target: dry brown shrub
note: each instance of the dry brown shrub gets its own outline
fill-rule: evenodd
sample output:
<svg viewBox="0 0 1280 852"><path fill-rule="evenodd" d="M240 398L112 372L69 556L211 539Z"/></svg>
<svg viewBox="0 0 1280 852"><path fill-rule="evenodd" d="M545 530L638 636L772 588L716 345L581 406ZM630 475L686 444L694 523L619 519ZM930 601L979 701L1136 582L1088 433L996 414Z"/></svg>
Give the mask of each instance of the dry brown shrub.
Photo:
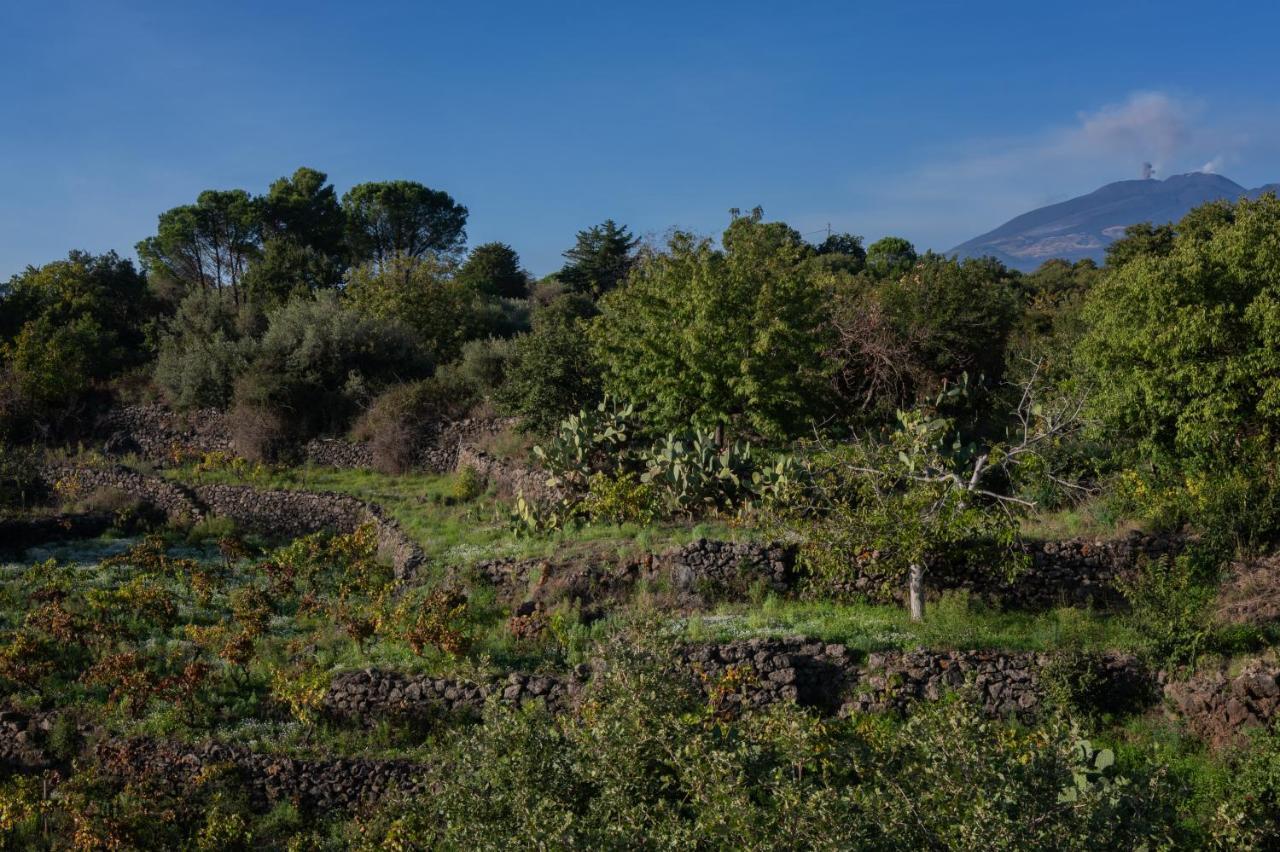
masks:
<svg viewBox="0 0 1280 852"><path fill-rule="evenodd" d="M227 416L227 424L230 432L232 445L237 455L251 462L274 462L284 460L289 454L288 428L283 418L275 412L261 406L245 403L238 403Z"/></svg>
<svg viewBox="0 0 1280 852"><path fill-rule="evenodd" d="M1227 578L1220 588L1214 604L1214 619L1222 624L1263 626L1280 621L1280 554L1231 563Z"/></svg>

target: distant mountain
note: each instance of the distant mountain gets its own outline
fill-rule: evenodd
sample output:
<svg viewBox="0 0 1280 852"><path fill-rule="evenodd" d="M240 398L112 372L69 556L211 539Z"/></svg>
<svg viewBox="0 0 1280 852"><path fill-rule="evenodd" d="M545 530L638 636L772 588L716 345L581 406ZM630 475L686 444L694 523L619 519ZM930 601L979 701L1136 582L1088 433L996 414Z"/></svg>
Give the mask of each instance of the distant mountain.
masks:
<svg viewBox="0 0 1280 852"><path fill-rule="evenodd" d="M989 232L963 243L949 252L964 257L994 256L1010 267L1030 272L1052 257L1074 261L1088 257L1102 263L1107 245L1122 235L1126 226L1143 222L1161 224L1178 221L1194 207L1218 199L1234 200L1244 196L1255 198L1269 191L1280 193L1280 184L1273 183L1250 191L1219 174L1189 173L1164 179L1127 180L1108 184L1091 193L1025 213Z"/></svg>

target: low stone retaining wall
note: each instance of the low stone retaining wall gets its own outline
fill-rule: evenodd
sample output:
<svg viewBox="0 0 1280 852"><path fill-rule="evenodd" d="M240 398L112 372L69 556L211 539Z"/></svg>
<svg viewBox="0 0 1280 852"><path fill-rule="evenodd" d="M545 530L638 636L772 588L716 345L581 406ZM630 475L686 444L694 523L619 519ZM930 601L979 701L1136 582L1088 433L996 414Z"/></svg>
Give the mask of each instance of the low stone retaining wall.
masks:
<svg viewBox="0 0 1280 852"><path fill-rule="evenodd" d="M1244 729L1269 726L1276 717L1280 704L1280 667L1255 660L1233 677L1222 671L1203 674L1186 681L1174 682L1165 686L1164 694L1173 712L1184 719L1188 727L1197 735L1220 747L1241 742Z"/></svg>
<svg viewBox="0 0 1280 852"><path fill-rule="evenodd" d="M173 523L188 523L200 520L205 514L196 498L185 486L154 477L148 477L119 466L95 468L57 464L46 467L42 472L42 477L53 492L67 495L69 491L78 497L87 496L97 490L115 490L147 503L162 511Z"/></svg>
<svg viewBox="0 0 1280 852"><path fill-rule="evenodd" d="M482 683L423 675L408 675L391 671L364 670L342 674L334 678L323 700L322 709L329 718L365 724L382 717L396 717L420 721L452 717L478 717L491 695L504 703L515 705L532 700L544 702L553 713L564 710L579 691L587 675L586 667L566 675L512 673L507 676Z"/></svg>
<svg viewBox="0 0 1280 852"><path fill-rule="evenodd" d="M366 469L373 468L373 459L372 452L368 444L333 438L319 438L309 441L303 448L303 458L307 462L315 466L345 469Z"/></svg>
<svg viewBox="0 0 1280 852"><path fill-rule="evenodd" d="M738 543L700 539L655 557L655 568L669 575L678 588L696 591L706 589L717 594L728 592L744 593L760 582L770 590L782 593L794 585L795 550L781 545L746 542Z"/></svg>
<svg viewBox="0 0 1280 852"><path fill-rule="evenodd" d="M577 602L588 613L601 604L623 600L639 580L666 581L678 595L681 605L699 605L719 597L741 597L759 584L772 591L785 592L794 584L795 550L781 545L701 539L668 551L625 559L592 560L588 557L564 560L504 558L480 562L469 570L502 590L511 603L522 603L527 594L534 603ZM537 574L539 582L530 589L529 580Z"/></svg>
<svg viewBox="0 0 1280 852"><path fill-rule="evenodd" d="M548 486L547 481L548 473L497 458L473 447L459 445L456 454L456 469L471 468L483 478L496 485L499 495L507 499L520 495L531 502L557 502L569 495L565 489Z"/></svg>
<svg viewBox="0 0 1280 852"><path fill-rule="evenodd" d="M192 745L146 739L109 740L96 747L95 756L107 776L123 782L135 779L161 780L181 787L190 786L203 771L218 765L230 767L240 779L252 809L262 812L281 802L295 803L305 812L322 813L334 810L348 811L376 802L394 790L410 794L423 790L424 767L409 761L391 760L382 761L342 758L323 760L301 760L278 755L258 753L242 747L210 742Z"/></svg>
<svg viewBox="0 0 1280 852"><path fill-rule="evenodd" d="M734 667L748 674L738 695L728 700L752 707L786 700L840 714L906 712L919 700L937 700L947 692L966 686L972 688L984 712L993 717L1033 717L1046 699L1041 675L1052 660L1048 655L985 650L888 652L870 654L864 663L845 646L798 638L756 639L717 645L692 646L685 654L704 679L714 682ZM1110 705L1132 708L1152 695L1153 676L1133 657L1110 653L1095 660L1100 693L1106 694Z"/></svg>
<svg viewBox="0 0 1280 852"><path fill-rule="evenodd" d="M201 409L183 413L174 412L160 404L117 407L106 411L98 421L95 431L102 441L105 453L114 456L133 454L158 462L169 461L175 454L220 452L229 453L231 449L230 433L224 413L216 409Z"/></svg>
<svg viewBox="0 0 1280 852"><path fill-rule="evenodd" d="M927 590L934 594L948 590L964 590L1007 607L1025 609L1045 609L1061 605L1108 607L1123 603L1115 584L1117 578L1136 567L1142 559L1155 559L1179 552L1186 543L1181 537L1150 535L1135 532L1118 539L1102 541L1081 539L1024 543L1023 548L1030 560L1028 567L1009 582L996 573L974 572L957 567L941 566L930 571L926 579ZM903 603L905 583L886 585L884 576L876 573L872 564L850 583L847 591L881 602Z"/></svg>
<svg viewBox="0 0 1280 852"><path fill-rule="evenodd" d="M160 464L171 463L177 456L217 452L235 454L226 413L217 409L203 409L187 412L174 412L161 404L116 407L105 412L96 424L94 432L109 457L134 454ZM459 466L459 445L470 445L510 427L514 421L509 418L493 419L468 419L440 424L427 436L417 454L415 466L426 471L438 473L452 472ZM313 439L302 446L302 458L313 465L350 469L373 468L372 452L368 444L330 437Z"/></svg>
<svg viewBox="0 0 1280 852"><path fill-rule="evenodd" d="M397 580L410 579L426 558L421 549L381 507L347 495L283 490L261 490L249 486L205 485L191 488L156 477L147 477L122 467L88 468L61 465L47 468L43 476L51 483L74 483L74 487L86 493L102 488L113 489L154 505L166 513L172 522L189 523L213 516L229 518L244 529L272 536L296 536L323 531L348 533L367 523L376 529L379 555L393 566Z"/></svg>
<svg viewBox="0 0 1280 852"><path fill-rule="evenodd" d="M792 702L829 713L837 713L848 693L861 679L861 667L855 654L842 644L822 642L801 637L786 638L763 638L715 644L696 644L682 648L682 655L704 687L711 689L722 683L731 672L737 672L741 685L722 696L726 706L760 707L783 702Z"/></svg>
<svg viewBox="0 0 1280 852"><path fill-rule="evenodd" d="M983 711L990 716L1029 719L1042 709L1047 696L1042 676L1052 659L1048 655L987 650L886 652L870 654L865 660L847 646L798 636L693 644L679 648L680 659L701 687L714 695L724 709L758 708L789 701L825 714L906 713L919 701L933 701L956 689L970 688ZM419 720L478 716L488 698L496 694L506 704L540 699L555 713L573 705L590 676L591 667L581 666L571 672L555 674L513 674L482 683L374 670L346 673L334 679L322 704L328 717L364 725L386 717ZM1109 707L1131 710L1149 706L1155 695L1155 677L1131 656L1107 653L1089 661L1094 668L1098 693L1105 696Z"/></svg>

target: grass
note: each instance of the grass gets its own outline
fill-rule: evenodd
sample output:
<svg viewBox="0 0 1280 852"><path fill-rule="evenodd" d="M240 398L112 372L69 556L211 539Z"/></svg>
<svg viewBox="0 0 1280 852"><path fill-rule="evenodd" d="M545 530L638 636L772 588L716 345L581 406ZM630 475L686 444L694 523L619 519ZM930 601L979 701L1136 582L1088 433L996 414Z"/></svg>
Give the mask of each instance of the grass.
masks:
<svg viewBox="0 0 1280 852"><path fill-rule="evenodd" d="M469 501L457 501L454 496L458 478L457 474L424 474L389 475L367 470L337 469L305 466L240 473L225 469L197 472L191 466L164 471L168 478L192 484L242 484L264 489L338 492L379 504L391 513L433 562L449 565L466 565L499 557L568 557L605 548L621 556L678 546L699 537L731 539L747 537L750 533L721 522L688 523L672 522L649 526L597 524L586 525L534 538L518 538L513 535L508 517L509 508L489 492Z"/></svg>
<svg viewBox="0 0 1280 852"><path fill-rule="evenodd" d="M1139 646L1141 638L1125 621L1117 616L1065 607L1041 613L995 611L978 606L962 594L948 594L927 609L924 622L912 623L901 607L866 604L844 604L825 601L792 601L769 596L758 604L721 605L713 614L691 616L684 625L687 638L694 641L721 641L733 639L800 635L844 644L863 652L920 648L941 649L1003 649L1011 651L1046 651L1061 648L1088 650L1129 650Z"/></svg>
<svg viewBox="0 0 1280 852"><path fill-rule="evenodd" d="M1038 513L1022 522L1020 530L1022 537L1028 540L1045 541L1078 538L1102 540L1117 538L1133 530L1142 529L1140 522L1118 516L1112 507L1102 497L1093 497L1074 505L1052 512Z"/></svg>

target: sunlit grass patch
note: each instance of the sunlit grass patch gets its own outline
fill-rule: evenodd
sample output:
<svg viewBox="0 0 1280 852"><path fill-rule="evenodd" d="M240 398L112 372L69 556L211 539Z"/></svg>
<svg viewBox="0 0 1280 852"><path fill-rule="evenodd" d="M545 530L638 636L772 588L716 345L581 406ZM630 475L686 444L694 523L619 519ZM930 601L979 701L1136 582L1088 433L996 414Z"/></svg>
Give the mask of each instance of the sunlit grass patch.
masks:
<svg viewBox="0 0 1280 852"><path fill-rule="evenodd" d="M1066 648L1086 650L1132 649L1140 645L1140 637L1118 616L1075 608L1060 608L1040 613L998 611L984 608L962 595L948 594L927 609L923 623L911 623L903 607L823 601L794 601L768 596L757 606L746 604L726 604L709 614L692 615L684 629L689 640L716 641L745 638L800 635L841 643L865 652L923 647L933 649L1005 649L1013 651L1038 651Z"/></svg>

